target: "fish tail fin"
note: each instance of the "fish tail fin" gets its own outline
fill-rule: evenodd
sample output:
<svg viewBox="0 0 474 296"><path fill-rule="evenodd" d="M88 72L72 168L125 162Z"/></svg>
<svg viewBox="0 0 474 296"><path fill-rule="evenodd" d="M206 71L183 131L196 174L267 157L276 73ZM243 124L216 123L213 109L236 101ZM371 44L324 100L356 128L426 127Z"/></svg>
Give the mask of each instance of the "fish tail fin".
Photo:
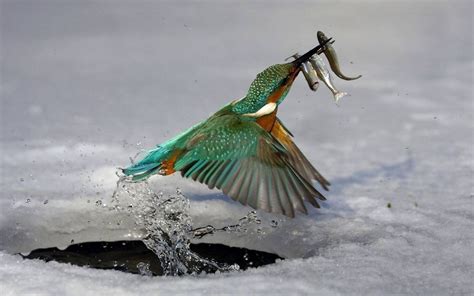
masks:
<svg viewBox="0 0 474 296"><path fill-rule="evenodd" d="M339 92L334 95L336 103L342 98L347 95L349 94L345 92Z"/></svg>

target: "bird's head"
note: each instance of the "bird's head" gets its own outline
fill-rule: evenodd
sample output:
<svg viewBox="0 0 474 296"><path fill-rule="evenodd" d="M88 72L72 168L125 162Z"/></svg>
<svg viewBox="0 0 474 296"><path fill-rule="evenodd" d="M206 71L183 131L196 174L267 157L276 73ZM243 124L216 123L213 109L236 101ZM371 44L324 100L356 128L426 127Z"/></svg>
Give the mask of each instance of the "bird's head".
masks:
<svg viewBox="0 0 474 296"><path fill-rule="evenodd" d="M331 41L331 39L329 39L289 63L272 65L257 75L255 79L251 84L246 96L232 103L232 111L239 114L252 114L262 108L269 103L274 103L275 106L282 102L288 93L294 80L301 70L301 64L307 61L312 56L316 54L321 54L325 48L325 44Z"/></svg>
<svg viewBox="0 0 474 296"><path fill-rule="evenodd" d="M313 55L322 53L324 50L324 45L332 40L327 38L325 41L291 62L283 64L276 64L267 68L257 75L257 76L250 86L246 97L251 97L258 98L258 100L265 99L266 102L277 102L284 98L284 97L289 90L293 82L301 69L301 64L307 61Z"/></svg>

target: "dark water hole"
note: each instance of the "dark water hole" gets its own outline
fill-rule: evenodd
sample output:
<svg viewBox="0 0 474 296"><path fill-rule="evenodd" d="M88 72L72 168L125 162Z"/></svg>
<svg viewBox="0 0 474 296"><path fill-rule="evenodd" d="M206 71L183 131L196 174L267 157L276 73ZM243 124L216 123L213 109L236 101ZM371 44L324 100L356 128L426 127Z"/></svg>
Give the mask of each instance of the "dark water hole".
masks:
<svg viewBox="0 0 474 296"><path fill-rule="evenodd" d="M53 248L38 249L34 250L28 255L22 257L26 259L38 259L46 261L53 261L99 269L111 269L131 273L140 274L144 273L142 267L146 265L146 270L149 275L159 276L163 274L160 262L156 255L146 247L142 241L135 241L93 242L88 242L71 245L64 250ZM276 260L282 258L274 254L242 248L232 247L220 244L214 244L201 243L190 245L191 250L200 256L218 263L222 263L230 265L234 264L238 264L240 268L244 270L251 267L257 267L275 263ZM211 273L216 271L210 267L201 269L201 271Z"/></svg>

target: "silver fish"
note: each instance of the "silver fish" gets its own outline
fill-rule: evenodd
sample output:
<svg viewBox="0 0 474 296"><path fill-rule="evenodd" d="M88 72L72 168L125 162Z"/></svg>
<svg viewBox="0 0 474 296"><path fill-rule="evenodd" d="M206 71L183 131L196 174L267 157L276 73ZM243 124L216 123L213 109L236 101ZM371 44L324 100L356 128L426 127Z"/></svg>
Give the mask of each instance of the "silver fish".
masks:
<svg viewBox="0 0 474 296"><path fill-rule="evenodd" d="M332 81L332 79L329 71L324 63L323 59L318 55L313 55L309 60L312 66L316 71L317 75L326 85L331 91L333 94L335 101L337 102L343 97L347 95L347 93L346 92L342 92L336 89Z"/></svg>
<svg viewBox="0 0 474 296"><path fill-rule="evenodd" d="M350 77L346 76L341 72L336 52L334 48L332 46L330 42L325 45L325 49L324 53L329 62L331 68L334 73L340 78L346 80L353 80L358 79L362 77L362 75L359 75L355 77ZM328 39L322 31L318 31L317 33L317 37L320 44L324 42Z"/></svg>
<svg viewBox="0 0 474 296"><path fill-rule="evenodd" d="M309 87L312 91L316 91L318 89L319 85L318 77L315 70L312 66L308 61L302 63L300 67L306 80ZM285 60L287 60L290 58L298 59L301 55L300 56L297 52L290 57Z"/></svg>

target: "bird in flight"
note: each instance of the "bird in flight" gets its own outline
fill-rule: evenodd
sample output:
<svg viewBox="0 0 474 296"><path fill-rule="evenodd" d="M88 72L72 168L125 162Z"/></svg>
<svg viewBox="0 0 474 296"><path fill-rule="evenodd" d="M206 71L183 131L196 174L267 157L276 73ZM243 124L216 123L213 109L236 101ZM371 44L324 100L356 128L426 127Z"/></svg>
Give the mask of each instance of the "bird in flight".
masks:
<svg viewBox="0 0 474 296"><path fill-rule="evenodd" d="M125 176L133 181L144 180L155 174L166 176L179 171L182 176L208 185L209 189L218 188L226 195L244 205L269 212L294 217L297 212L308 214L305 201L318 208L318 200L326 199L313 185L313 181L317 181L323 189L328 190L329 183L312 165L293 141L293 136L277 116L278 108L287 95L297 75L304 70L312 56L323 53L331 39L327 39L314 48L289 63L272 65L259 73L251 84L247 93L243 98L231 102L207 119L153 149L140 161L122 170Z"/></svg>

